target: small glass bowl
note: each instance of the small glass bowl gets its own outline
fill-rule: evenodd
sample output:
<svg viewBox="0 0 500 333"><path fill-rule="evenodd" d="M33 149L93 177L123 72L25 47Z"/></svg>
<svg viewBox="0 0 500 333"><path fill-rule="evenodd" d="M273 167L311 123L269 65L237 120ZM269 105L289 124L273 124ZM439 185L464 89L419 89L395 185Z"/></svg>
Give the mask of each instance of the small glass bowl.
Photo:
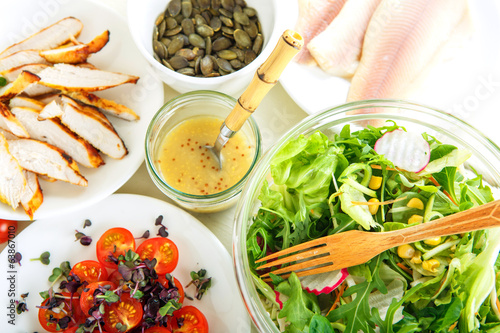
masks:
<svg viewBox="0 0 500 333"><path fill-rule="evenodd" d="M261 301L254 283L247 256L247 232L260 205L258 197L263 183L270 173L270 163L276 153L290 140L300 135L310 136L315 130L320 130L328 136L339 133L344 125L350 124L352 131L364 128L368 124L376 126L382 125L388 120L394 120L398 125L403 126L409 131L420 132L425 132L435 137L443 143L448 143L472 152L472 156L464 167L476 170L497 194L500 187L500 148L476 129L461 120L441 111L413 103L396 100L370 100L345 104L308 117L285 134L265 153L253 171L242 193L243 200L239 201L236 209L235 224L233 231L233 259L236 277L241 294L251 317L259 332L266 333L280 333Z"/></svg>
<svg viewBox="0 0 500 333"><path fill-rule="evenodd" d="M261 154L261 136L258 126L254 119L250 117L239 131L245 136L251 146L255 147L253 157L249 169L242 178L233 186L223 191L207 195L198 195L185 193L176 189L167 183L163 177L157 162L160 149L167 134L179 124L193 117L206 116L215 117L224 120L237 103L236 99L220 92L200 90L183 94L170 100L155 114L148 127L145 140L146 166L151 178L157 187L166 195L181 207L198 213L211 213L224 210L234 205L251 171L255 165Z"/></svg>

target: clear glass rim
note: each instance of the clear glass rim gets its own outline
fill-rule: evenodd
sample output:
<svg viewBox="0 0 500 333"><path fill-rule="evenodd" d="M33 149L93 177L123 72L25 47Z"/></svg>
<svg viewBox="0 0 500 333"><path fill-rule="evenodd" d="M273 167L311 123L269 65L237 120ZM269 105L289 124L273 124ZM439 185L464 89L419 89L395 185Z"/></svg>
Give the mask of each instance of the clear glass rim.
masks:
<svg viewBox="0 0 500 333"><path fill-rule="evenodd" d="M403 109L440 119L444 122L456 125L474 139L476 143L485 149L498 161L500 161L500 147L473 126L454 116L438 109L409 101L390 99L375 99L348 103L327 109L319 113L308 116L288 131L275 143L268 149L252 172L247 183L241 192L245 200L238 200L235 216L235 224L233 230L233 251L234 271L242 298L256 327L262 332L280 333L261 303L255 287L252 282L246 250L246 232L254 209L252 204L255 197L255 192L259 190L261 181L269 171L269 163L272 157L289 139L302 133L311 133L321 124L328 124L332 127L344 123L368 119L387 119L387 113L380 114L367 112L347 115L348 112L356 110L380 107L392 109ZM500 185L500 163L497 167L492 163L487 163L488 170L493 171L496 182ZM400 119L409 120L407 116L394 114L390 114L390 118L396 121ZM430 127L425 121L412 119L415 123ZM445 130L442 132L452 137L457 136Z"/></svg>
<svg viewBox="0 0 500 333"><path fill-rule="evenodd" d="M152 153L153 147L151 147L151 136L157 123L164 114L173 111L168 109L173 106L178 107L177 103L187 102L189 98L194 96L199 97L204 97L228 101L236 105L237 101L235 98L221 92L206 90L196 90L179 95L166 102L156 113L153 117L147 129L145 143L146 166L153 180L157 186L161 187L161 190L173 196L178 200L185 202L205 202L210 203L215 200L228 199L240 193L243 186L257 162L262 152L261 134L258 126L254 118L251 115L248 120L251 130L255 137L255 153L249 168L243 177L235 184L227 189L213 194L203 195L189 194L174 188L164 181L154 164Z"/></svg>

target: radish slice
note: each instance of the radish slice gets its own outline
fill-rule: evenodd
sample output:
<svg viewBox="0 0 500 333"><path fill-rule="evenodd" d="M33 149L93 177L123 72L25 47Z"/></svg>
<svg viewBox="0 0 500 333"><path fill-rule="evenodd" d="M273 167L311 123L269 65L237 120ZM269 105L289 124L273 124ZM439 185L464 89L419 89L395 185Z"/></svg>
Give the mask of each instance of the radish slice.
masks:
<svg viewBox="0 0 500 333"><path fill-rule="evenodd" d="M288 299L289 297L275 290L274 293L275 291L276 298L275 296L275 301L278 303L280 310L283 308L283 303L285 303Z"/></svg>
<svg viewBox="0 0 500 333"><path fill-rule="evenodd" d="M410 133L400 129L399 129L385 133L382 137L377 140L375 144L374 149L378 154L382 154L396 166L407 171L414 172L420 172L426 167L429 162L430 156L430 148L428 143L420 134Z"/></svg>
<svg viewBox="0 0 500 333"><path fill-rule="evenodd" d="M344 269L339 270L301 277L299 277L301 282L302 288L311 293L318 295L324 293L330 293L340 285L346 278L349 274L347 268L342 268Z"/></svg>

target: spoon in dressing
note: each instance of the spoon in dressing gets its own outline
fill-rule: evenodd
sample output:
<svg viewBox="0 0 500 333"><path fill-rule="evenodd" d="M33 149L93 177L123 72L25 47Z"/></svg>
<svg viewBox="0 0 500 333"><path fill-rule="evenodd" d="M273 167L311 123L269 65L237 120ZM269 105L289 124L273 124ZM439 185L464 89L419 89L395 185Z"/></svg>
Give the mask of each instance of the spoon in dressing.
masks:
<svg viewBox="0 0 500 333"><path fill-rule="evenodd" d="M286 30L282 35L274 49L270 55L266 60L257 70L250 84L239 98L235 106L231 112L227 117L220 128L220 132L213 146L205 146L208 150L212 152L218 163L221 171L223 162L221 151L224 146L227 142L243 125L249 116L253 113L270 89L277 83L280 76L285 68L291 60L301 49L304 42L302 36L297 32L290 30Z"/></svg>

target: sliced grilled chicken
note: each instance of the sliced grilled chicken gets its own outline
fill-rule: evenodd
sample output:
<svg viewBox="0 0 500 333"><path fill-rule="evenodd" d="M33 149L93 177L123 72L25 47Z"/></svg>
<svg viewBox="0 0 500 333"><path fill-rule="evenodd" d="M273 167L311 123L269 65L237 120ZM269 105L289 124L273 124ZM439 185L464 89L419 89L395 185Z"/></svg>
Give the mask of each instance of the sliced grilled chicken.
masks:
<svg viewBox="0 0 500 333"><path fill-rule="evenodd" d="M105 116L95 108L86 106L82 106L67 96L62 95L59 101L55 100L46 105L38 117L49 119L49 118L58 117L64 125L84 139L101 152L115 159L122 159L128 152L122 140L108 120L104 117L106 121L101 117Z"/></svg>
<svg viewBox="0 0 500 333"><path fill-rule="evenodd" d="M27 170L23 170L24 175L26 180L26 186L21 198L20 202L26 213L30 218L33 221L33 216L36 210L40 207L43 202L43 195L42 190L39 183L37 174Z"/></svg>
<svg viewBox="0 0 500 333"><path fill-rule="evenodd" d="M55 93L59 93L61 91L60 90L49 87L48 87L37 82L36 82L27 86L23 91L23 93L31 97L35 97L43 95Z"/></svg>
<svg viewBox="0 0 500 333"><path fill-rule="evenodd" d="M1 128L0 129L0 134L1 134L6 138L4 139L11 140L19 139L20 138L11 133Z"/></svg>
<svg viewBox="0 0 500 333"><path fill-rule="evenodd" d="M39 115L39 111L30 108L22 107L15 107L10 110L17 118L30 134L31 138L46 142L55 146L63 150L77 162L86 167L95 168L105 164L98 151L86 141L79 137L65 126L61 124L58 119L54 119L38 120Z"/></svg>
<svg viewBox="0 0 500 333"><path fill-rule="evenodd" d="M44 108L45 105L46 104L40 101L29 97L23 96L16 96L10 100L9 105L10 108L19 107L26 107L34 109L40 111Z"/></svg>
<svg viewBox="0 0 500 333"><path fill-rule="evenodd" d="M48 61L40 55L38 50L23 50L25 51L20 51L9 55L4 58L0 58L0 72L4 72L23 65L40 63L41 64L51 65Z"/></svg>
<svg viewBox="0 0 500 333"><path fill-rule="evenodd" d="M0 75L4 76L9 82L16 80L18 76L23 72L21 71L27 71L36 74L42 70L48 67L49 67L49 65L43 64L28 64L20 66L19 66L6 71L0 73Z"/></svg>
<svg viewBox="0 0 500 333"><path fill-rule="evenodd" d="M80 186L87 186L88 182L80 173L76 162L62 150L45 142L31 139L21 139L17 140L8 141L9 149L10 153L15 157L23 169L27 170L56 179Z"/></svg>
<svg viewBox="0 0 500 333"><path fill-rule="evenodd" d="M78 63L85 62L90 54L89 50L89 46L85 44L80 44L78 45L74 45L62 48L51 49L47 50L40 51L40 55L48 61L52 63L61 63L74 64Z"/></svg>
<svg viewBox="0 0 500 333"><path fill-rule="evenodd" d="M32 35L26 39L9 47L0 54L0 57L5 57L13 53L24 50L33 49L33 50L50 49L60 46L70 40L70 37L77 37L83 28L82 22L73 17L67 17L51 25Z"/></svg>
<svg viewBox="0 0 500 333"><path fill-rule="evenodd" d="M89 47L89 53L96 53L100 51L109 41L110 34L109 30L106 30L106 31L99 35L95 37L92 41L87 44Z"/></svg>
<svg viewBox="0 0 500 333"><path fill-rule="evenodd" d="M52 67L49 67L38 73L41 79L40 83L46 86L61 90L72 91L90 91L88 92L103 90L127 83L136 83L139 77L135 76L112 72L103 71L101 70L82 67L66 64L56 64Z"/></svg>
<svg viewBox="0 0 500 333"><path fill-rule="evenodd" d="M0 102L0 127L6 131L18 137L25 138L30 138L29 134L22 124L9 109L6 105Z"/></svg>
<svg viewBox="0 0 500 333"><path fill-rule="evenodd" d="M7 85L0 93L0 101L8 100L14 97L18 94L22 92L31 84L40 80L40 78L36 75L26 71L23 71L18 77L15 81Z"/></svg>
<svg viewBox="0 0 500 333"><path fill-rule="evenodd" d="M141 119L134 111L127 107L123 105L117 103L111 100L104 99L99 97L94 94L85 92L67 92L67 95L76 100L89 105L96 107L101 111L105 113L128 121L133 121Z"/></svg>
<svg viewBox="0 0 500 333"><path fill-rule="evenodd" d="M7 141L4 136L0 133L0 201L1 201L9 205L15 210L18 206L26 186L26 180L24 176L23 171L19 163L10 152Z"/></svg>

